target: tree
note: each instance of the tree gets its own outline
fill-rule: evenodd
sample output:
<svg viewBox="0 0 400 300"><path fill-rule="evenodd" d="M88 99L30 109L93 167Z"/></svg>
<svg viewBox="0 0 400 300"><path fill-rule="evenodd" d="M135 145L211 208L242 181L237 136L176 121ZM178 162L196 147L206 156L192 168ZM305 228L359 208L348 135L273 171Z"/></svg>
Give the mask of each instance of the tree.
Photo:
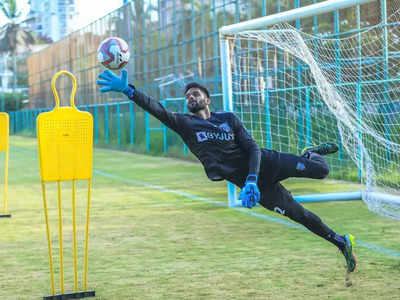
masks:
<svg viewBox="0 0 400 300"><path fill-rule="evenodd" d="M16 0L9 0L7 1L0 1L0 7L2 12L7 19L8 22L0 28L0 53L7 53L12 55L16 55L19 46L20 47L25 50L30 50L30 45L35 44L35 40L33 35L30 31L26 30L21 26L21 22L20 18L22 14L21 9L17 5Z"/></svg>

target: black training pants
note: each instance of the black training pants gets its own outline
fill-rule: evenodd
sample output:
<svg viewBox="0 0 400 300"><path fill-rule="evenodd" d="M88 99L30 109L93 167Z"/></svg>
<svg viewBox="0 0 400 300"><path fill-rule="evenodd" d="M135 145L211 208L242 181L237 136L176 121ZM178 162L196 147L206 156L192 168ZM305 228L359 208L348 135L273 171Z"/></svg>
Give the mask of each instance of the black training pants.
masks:
<svg viewBox="0 0 400 300"><path fill-rule="evenodd" d="M313 153L307 158L287 153L283 153L270 150L268 162L264 162L268 169L276 170L272 176L267 176L261 172L259 176L260 179L258 183L261 195L260 204L266 208L286 216L296 222L300 223L314 233L330 241L333 231L325 225L317 215L306 209L293 198L290 192L283 187L279 182L290 177L298 177L320 179L325 178L329 172L329 168L323 157L317 154Z"/></svg>

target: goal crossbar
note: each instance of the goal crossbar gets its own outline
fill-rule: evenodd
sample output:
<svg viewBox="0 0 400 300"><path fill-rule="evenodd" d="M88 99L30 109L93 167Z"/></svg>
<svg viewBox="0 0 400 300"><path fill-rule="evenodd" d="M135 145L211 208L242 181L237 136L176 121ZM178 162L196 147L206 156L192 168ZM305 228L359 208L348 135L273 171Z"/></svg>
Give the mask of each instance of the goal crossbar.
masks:
<svg viewBox="0 0 400 300"><path fill-rule="evenodd" d="M269 26L274 25L279 23L283 23L312 16L316 16L322 14L342 9L372 2L374 2L377 0L330 0L310 5L267 16L254 19L230 25L221 27L219 30L220 35L232 34L243 31L253 29L259 28L265 26Z"/></svg>
<svg viewBox="0 0 400 300"><path fill-rule="evenodd" d="M342 9L372 2L376 2L376 0L328 0L323 2L306 6L267 16L222 27L219 29L220 39L221 68L222 78L223 101L225 110L233 111L232 80L231 67L229 62L230 52L228 40L223 36L228 36L240 32L258 29L262 29L269 26L292 21L331 12ZM296 196L295 199L300 202L322 201L352 199L361 199L362 191L358 192L344 193L331 193L327 195L306 195ZM237 199L236 187L232 183L228 182L228 203L230 207L240 206L240 203Z"/></svg>

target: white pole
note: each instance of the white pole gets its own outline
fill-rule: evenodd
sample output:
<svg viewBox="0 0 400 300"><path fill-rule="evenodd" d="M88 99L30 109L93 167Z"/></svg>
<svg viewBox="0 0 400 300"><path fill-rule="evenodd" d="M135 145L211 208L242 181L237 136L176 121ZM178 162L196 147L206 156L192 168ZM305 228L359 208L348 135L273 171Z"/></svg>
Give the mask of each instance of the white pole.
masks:
<svg viewBox="0 0 400 300"><path fill-rule="evenodd" d="M249 30L262 27L263 26L268 26L291 21L298 19L317 15L329 12L336 10L372 2L377 0L329 0L323 2L310 5L295 9L263 17L250 20L235 24L224 26L219 29L220 35L231 34L246 30Z"/></svg>
<svg viewBox="0 0 400 300"><path fill-rule="evenodd" d="M230 56L229 41L225 39L220 39L220 45L221 67L222 82L223 98L223 105L225 111L233 112L232 85L232 78L231 65L229 59ZM229 182L228 183L228 207L234 207L239 205L237 198L236 189L235 185Z"/></svg>
<svg viewBox="0 0 400 300"><path fill-rule="evenodd" d="M232 80L231 65L229 59L230 54L229 47L229 42L225 39L221 39L220 42L221 65L222 82L223 100L224 110L232 112L233 110L232 87Z"/></svg>

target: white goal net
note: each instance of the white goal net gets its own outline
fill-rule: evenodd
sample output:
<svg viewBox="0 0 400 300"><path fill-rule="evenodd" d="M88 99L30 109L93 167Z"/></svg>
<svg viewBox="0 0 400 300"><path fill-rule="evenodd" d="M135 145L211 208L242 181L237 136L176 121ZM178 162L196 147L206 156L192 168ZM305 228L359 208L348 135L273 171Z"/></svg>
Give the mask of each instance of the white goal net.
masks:
<svg viewBox="0 0 400 300"><path fill-rule="evenodd" d="M364 185L363 199L371 210L381 215L400 220L400 54L400 26L395 26L385 29L381 26L342 39L325 39L303 33L288 25L280 25L268 30L239 32L239 33L223 37L229 41L229 63L232 76L232 98L233 108L258 142L260 146L284 152L299 153L304 147L330 141L338 143L340 147L339 153L327 157L331 168L331 177L344 180L361 181ZM394 13L390 19L398 19L398 13Z"/></svg>

